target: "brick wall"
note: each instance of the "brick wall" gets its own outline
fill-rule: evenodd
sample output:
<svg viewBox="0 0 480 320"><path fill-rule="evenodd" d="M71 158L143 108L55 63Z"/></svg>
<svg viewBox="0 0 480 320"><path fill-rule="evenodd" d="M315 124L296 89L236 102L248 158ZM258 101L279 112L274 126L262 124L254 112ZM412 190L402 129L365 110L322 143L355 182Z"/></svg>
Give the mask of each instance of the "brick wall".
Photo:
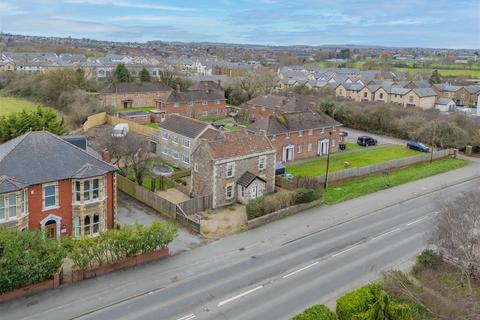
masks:
<svg viewBox="0 0 480 320"><path fill-rule="evenodd" d="M258 120L269 117L269 116L274 115L274 111L273 109L255 105L248 105L248 109L249 119L253 119Z"/></svg>
<svg viewBox="0 0 480 320"><path fill-rule="evenodd" d="M114 106L118 109L123 109L124 105L123 100L132 99L132 107L149 106L156 107L156 100L161 99L165 99L169 96L169 92L152 92L130 93L124 93L120 92L116 94L114 93L102 94L101 98L103 106Z"/></svg>

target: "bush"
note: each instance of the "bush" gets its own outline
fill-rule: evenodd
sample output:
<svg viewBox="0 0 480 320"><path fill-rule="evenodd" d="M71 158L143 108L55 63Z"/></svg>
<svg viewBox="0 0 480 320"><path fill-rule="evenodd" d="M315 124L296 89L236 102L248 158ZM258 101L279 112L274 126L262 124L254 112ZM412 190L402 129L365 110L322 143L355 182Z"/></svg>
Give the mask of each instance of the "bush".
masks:
<svg viewBox="0 0 480 320"><path fill-rule="evenodd" d="M379 286L375 284L371 284L360 288L356 290L347 293L338 299L337 300L337 305L336 309L337 315L339 320L352 320L355 316L365 312L369 310L370 305L374 304L380 292Z"/></svg>
<svg viewBox="0 0 480 320"><path fill-rule="evenodd" d="M249 220L258 217L277 211L281 209L286 208L294 204L296 199L296 193L291 191L282 190L274 194L250 200L246 206L247 216Z"/></svg>
<svg viewBox="0 0 480 320"><path fill-rule="evenodd" d="M295 203L298 204L307 203L312 202L319 199L320 195L318 191L311 189L301 188L296 191L296 196Z"/></svg>
<svg viewBox="0 0 480 320"><path fill-rule="evenodd" d="M413 273L415 274L419 272L423 269L434 269L438 267L442 262L442 256L433 250L431 249L425 249L416 259L416 264L413 269Z"/></svg>
<svg viewBox="0 0 480 320"><path fill-rule="evenodd" d="M73 260L76 266L81 269L86 269L121 260L134 255L153 251L166 246L175 238L178 230L176 226L167 222L155 222L148 226L138 225L134 227L126 225L120 227L115 230L108 230L102 233L97 238L87 237L77 239L65 238L63 241L63 246L68 252L68 257Z"/></svg>
<svg viewBox="0 0 480 320"><path fill-rule="evenodd" d="M0 295L18 288L46 280L52 277L61 267L64 256L64 251L56 239L45 238L41 232L28 232L4 229L0 227L0 245L3 249L3 253L0 257Z"/></svg>
<svg viewBox="0 0 480 320"><path fill-rule="evenodd" d="M336 320L337 318L335 314L329 309L326 306L322 305L316 305L314 306L309 308L305 310L301 313L292 318L291 320Z"/></svg>

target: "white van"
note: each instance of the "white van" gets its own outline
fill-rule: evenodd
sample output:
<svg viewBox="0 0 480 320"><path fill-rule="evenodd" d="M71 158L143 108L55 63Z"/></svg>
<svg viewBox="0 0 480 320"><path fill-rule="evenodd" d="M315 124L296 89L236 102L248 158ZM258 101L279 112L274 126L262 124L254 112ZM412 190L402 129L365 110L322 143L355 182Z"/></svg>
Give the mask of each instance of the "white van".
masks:
<svg viewBox="0 0 480 320"><path fill-rule="evenodd" d="M127 123L120 123L114 126L112 133L112 137L120 138L124 137L128 134L129 128Z"/></svg>

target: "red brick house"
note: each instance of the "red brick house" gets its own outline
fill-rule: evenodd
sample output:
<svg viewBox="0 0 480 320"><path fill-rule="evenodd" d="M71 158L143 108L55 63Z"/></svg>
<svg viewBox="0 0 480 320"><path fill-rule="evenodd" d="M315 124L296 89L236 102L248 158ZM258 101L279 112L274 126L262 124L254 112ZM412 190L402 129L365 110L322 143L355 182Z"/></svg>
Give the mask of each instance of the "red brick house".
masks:
<svg viewBox="0 0 480 320"><path fill-rule="evenodd" d="M288 113L272 115L267 118L260 119L248 126L248 130L254 132L265 133L277 151L276 161L281 162L287 162L303 158L326 155L329 151L333 153L338 151L338 144L343 142L343 138L340 134L339 126L343 125L325 114L320 115L315 112L309 111ZM331 131L331 145L329 149L329 135Z"/></svg>
<svg viewBox="0 0 480 320"><path fill-rule="evenodd" d="M312 96L300 95L295 95L290 97L286 97L277 95L270 94L268 95L258 96L250 100L246 103L248 112L249 120L252 122L269 117L270 116L276 114L288 112L301 112L310 110L315 111L318 104L318 99Z"/></svg>
<svg viewBox="0 0 480 320"><path fill-rule="evenodd" d="M157 108L167 114L177 114L197 119L225 117L227 115L226 102L223 92L211 89L203 90L196 90L180 91L178 87L177 90L173 91L168 97L157 100Z"/></svg>
<svg viewBox="0 0 480 320"><path fill-rule="evenodd" d="M122 109L136 107L155 107L157 100L167 97L171 93L172 89L160 82L132 82L128 83L123 83L111 84L100 91L100 97L102 106L113 106L117 109Z"/></svg>
<svg viewBox="0 0 480 320"><path fill-rule="evenodd" d="M116 167L98 158L95 153L84 144L73 144L53 134L43 131L30 132L0 145L0 227L15 228L21 230L43 230L48 237L95 235L103 230L115 228L116 198L115 175Z"/></svg>

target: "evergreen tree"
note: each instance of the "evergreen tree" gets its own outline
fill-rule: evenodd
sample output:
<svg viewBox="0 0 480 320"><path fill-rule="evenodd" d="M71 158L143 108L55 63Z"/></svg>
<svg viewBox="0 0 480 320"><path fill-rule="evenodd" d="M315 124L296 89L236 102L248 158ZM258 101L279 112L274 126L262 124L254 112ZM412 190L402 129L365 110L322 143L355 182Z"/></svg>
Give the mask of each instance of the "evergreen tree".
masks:
<svg viewBox="0 0 480 320"><path fill-rule="evenodd" d="M118 82L132 82L132 78L128 70L125 66L124 64L119 64L114 71L113 75L114 79Z"/></svg>
<svg viewBox="0 0 480 320"><path fill-rule="evenodd" d="M438 70L434 70L431 75L430 80L429 79L430 84L433 84L441 82L440 74L439 74Z"/></svg>
<svg viewBox="0 0 480 320"><path fill-rule="evenodd" d="M148 70L145 68L143 68L140 73L140 81L143 82L150 82L151 80L150 74Z"/></svg>

